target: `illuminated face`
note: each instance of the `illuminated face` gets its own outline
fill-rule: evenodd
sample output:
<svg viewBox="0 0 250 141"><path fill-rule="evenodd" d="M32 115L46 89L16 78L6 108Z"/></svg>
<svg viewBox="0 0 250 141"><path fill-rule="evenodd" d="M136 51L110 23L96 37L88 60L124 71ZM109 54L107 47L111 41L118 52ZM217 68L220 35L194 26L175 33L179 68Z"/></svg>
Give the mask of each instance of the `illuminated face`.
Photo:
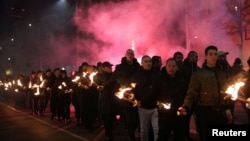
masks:
<svg viewBox="0 0 250 141"><path fill-rule="evenodd" d="M197 53L191 53L189 57L188 57L190 62L196 63L198 61L198 57Z"/></svg>
<svg viewBox="0 0 250 141"><path fill-rule="evenodd" d="M61 74L60 70L56 70L54 73L54 75L58 78Z"/></svg>
<svg viewBox="0 0 250 141"><path fill-rule="evenodd" d="M218 61L219 60L222 62L227 62L227 55L219 55L218 57Z"/></svg>
<svg viewBox="0 0 250 141"><path fill-rule="evenodd" d="M177 61L171 60L169 60L166 64L166 69L167 73L171 76L175 76L176 72L178 69L176 62Z"/></svg>
<svg viewBox="0 0 250 141"><path fill-rule="evenodd" d="M152 66L152 61L150 57L148 56L146 56L142 58L142 60L141 64L144 70L151 70Z"/></svg>
<svg viewBox="0 0 250 141"><path fill-rule="evenodd" d="M134 51L131 49L127 50L127 51L125 55L127 61L133 61L134 57Z"/></svg>
<svg viewBox="0 0 250 141"><path fill-rule="evenodd" d="M87 66L87 73L91 73L94 72L94 67L92 66Z"/></svg>
<svg viewBox="0 0 250 141"><path fill-rule="evenodd" d="M211 67L214 67L216 64L218 58L217 53L217 51L213 49L209 49L211 50L208 50L207 55L206 54L205 58L207 62L207 65Z"/></svg>
<svg viewBox="0 0 250 141"><path fill-rule="evenodd" d="M176 54L175 60L178 62L182 62L183 60L183 55L179 54L177 56Z"/></svg>

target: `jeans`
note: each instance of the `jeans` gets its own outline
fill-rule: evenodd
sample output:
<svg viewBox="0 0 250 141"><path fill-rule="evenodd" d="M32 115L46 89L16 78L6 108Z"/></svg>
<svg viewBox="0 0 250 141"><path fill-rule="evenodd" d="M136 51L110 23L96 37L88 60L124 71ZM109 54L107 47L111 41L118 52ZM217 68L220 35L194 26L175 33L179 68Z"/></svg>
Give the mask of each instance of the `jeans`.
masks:
<svg viewBox="0 0 250 141"><path fill-rule="evenodd" d="M151 109L138 108L140 124L140 128L141 134L140 132L141 137L141 141L148 141L149 137L148 134L149 136L149 132L150 124L151 124L153 129L154 135L154 141L157 141L158 137L159 126L158 125L158 110L157 108Z"/></svg>

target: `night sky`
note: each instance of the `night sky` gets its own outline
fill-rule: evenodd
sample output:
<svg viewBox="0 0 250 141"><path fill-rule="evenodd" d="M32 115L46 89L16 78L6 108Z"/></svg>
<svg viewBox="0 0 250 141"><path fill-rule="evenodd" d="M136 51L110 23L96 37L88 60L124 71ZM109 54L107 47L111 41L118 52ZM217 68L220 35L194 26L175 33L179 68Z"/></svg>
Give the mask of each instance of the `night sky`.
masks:
<svg viewBox="0 0 250 141"><path fill-rule="evenodd" d="M233 1L225 0L208 1L208 0L144 0L93 0L89 6L89 0L0 0L0 74L3 74L8 68L12 69L15 74L21 72L26 74L32 71L43 70L47 68L63 67L67 67L71 69L77 69L80 64L85 61L94 65L100 61L109 61L113 64L118 64L128 48L134 47L135 57L139 60L145 54L150 56L157 55L161 56L163 61L169 58L177 51L183 52L184 58L190 49L197 51L199 58L198 63L202 64L204 60L204 48L209 45L216 45L220 50L227 51L233 51L228 59L231 64L234 58L241 56L237 38L230 38L223 25L232 19L234 21L238 19L234 14L239 12L233 8L237 5ZM229 6L225 3L230 2Z"/></svg>
<svg viewBox="0 0 250 141"><path fill-rule="evenodd" d="M54 53L51 47L49 41L49 36L53 35L54 36L62 35L69 36L73 36L75 28L71 20L74 12L74 5L73 0L69 0L65 3L61 4L59 0L0 0L0 60L1 65L0 68L0 73L4 73L6 68L10 68L15 70L15 72L22 72L26 73L30 71L35 70L49 68L51 64L47 62L50 62L47 57ZM66 62L67 64L74 62L73 61Z"/></svg>

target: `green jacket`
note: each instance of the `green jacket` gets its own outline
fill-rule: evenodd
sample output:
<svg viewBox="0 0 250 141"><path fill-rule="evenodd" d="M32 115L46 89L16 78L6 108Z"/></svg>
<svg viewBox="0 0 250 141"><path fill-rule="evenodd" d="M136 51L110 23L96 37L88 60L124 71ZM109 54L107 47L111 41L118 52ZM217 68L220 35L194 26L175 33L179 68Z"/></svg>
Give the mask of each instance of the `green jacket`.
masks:
<svg viewBox="0 0 250 141"><path fill-rule="evenodd" d="M196 106L200 106L212 108L226 108L228 105L230 100L226 100L223 98L227 95L222 93L221 92L226 90L227 82L227 74L220 70L215 68L204 67L201 69L196 71L191 77L191 78L187 92L187 95L184 100L183 107L191 108L191 107L194 103Z"/></svg>

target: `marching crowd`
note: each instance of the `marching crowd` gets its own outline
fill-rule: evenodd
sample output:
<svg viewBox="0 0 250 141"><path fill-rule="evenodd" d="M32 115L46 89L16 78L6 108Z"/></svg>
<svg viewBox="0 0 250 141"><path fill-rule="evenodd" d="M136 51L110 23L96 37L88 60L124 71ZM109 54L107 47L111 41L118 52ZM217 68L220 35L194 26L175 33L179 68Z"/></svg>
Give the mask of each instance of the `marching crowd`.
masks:
<svg viewBox="0 0 250 141"><path fill-rule="evenodd" d="M250 97L250 70L244 70L240 58L236 58L234 64L230 65L227 60L228 52L218 51L218 47L210 45L206 47L204 52L205 60L201 67L197 65L198 57L197 52L191 50L185 59L182 52L175 52L172 57L166 60L163 65L161 56L152 56L144 55L139 63L135 57L133 49L129 49L125 52L125 56L121 58L121 63L117 65L112 69L113 64L107 61L99 62L95 65L91 65L87 62L83 62L75 73L70 74L65 70L59 68L49 69L43 71L31 72L29 77L19 74L15 80L15 86L8 83L13 80L7 79L2 82L1 94L6 96L5 91L10 88L15 90L15 96L16 104L20 106L28 106L31 110L33 115L42 116L47 108L51 114L51 120L62 120L66 123L70 123L74 117L78 125L82 125L90 132L94 130L93 125L98 117L103 123L107 140L112 141L114 136L113 131L114 122L116 119L116 115L120 115L121 119L127 127L129 140L133 141L137 140L135 133L139 129L141 141L167 141L172 134L175 141L180 141L191 140L189 123L192 115L194 116L197 128L201 141L207 141L208 125L221 124L234 124L234 107L237 100L233 100L226 91L228 87L240 81L245 83L238 92L238 97L246 99ZM249 125L250 123L250 112L249 105L243 102L242 105L248 115ZM71 103L74 107L75 117L70 116L70 109ZM250 57L247 62L250 68ZM118 94L122 94L121 98Z"/></svg>

